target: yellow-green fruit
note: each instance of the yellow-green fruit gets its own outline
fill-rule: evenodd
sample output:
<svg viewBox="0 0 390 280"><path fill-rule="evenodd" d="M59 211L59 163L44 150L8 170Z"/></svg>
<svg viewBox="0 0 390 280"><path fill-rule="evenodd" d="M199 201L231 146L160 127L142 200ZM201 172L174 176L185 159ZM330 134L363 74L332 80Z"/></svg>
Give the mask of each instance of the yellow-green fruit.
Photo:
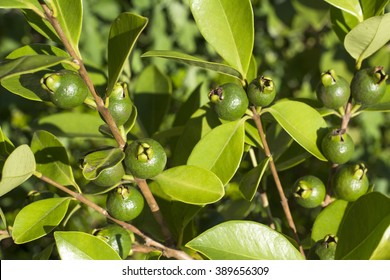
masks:
<svg viewBox="0 0 390 280"><path fill-rule="evenodd" d="M365 105L373 105L377 103L382 99L385 94L386 90L386 80L388 79L388 75L384 72L383 67L374 67L372 68L368 68L362 69L356 72L351 82L351 92L352 96L356 102Z"/></svg>
<svg viewBox="0 0 390 280"><path fill-rule="evenodd" d="M255 79L248 85L247 92L249 101L253 104L253 105L262 107L267 106L272 103L272 102L275 98L276 94L275 86L273 81L272 79L267 77L262 76L260 77Z"/></svg>
<svg viewBox="0 0 390 280"><path fill-rule="evenodd" d="M298 179L295 183L293 187L293 196L296 202L300 205L306 208L314 208L322 204L326 194L326 190L325 186L322 181L318 178L309 174Z"/></svg>
<svg viewBox="0 0 390 280"><path fill-rule="evenodd" d="M322 151L325 157L331 162L337 164L343 164L350 160L354 153L354 144L352 138L344 130L340 129L334 129L325 135L321 143Z"/></svg>
<svg viewBox="0 0 390 280"><path fill-rule="evenodd" d="M124 260L129 254L131 250L134 239L134 234L126 230L122 227L117 225L112 224L97 230L93 233L100 238L112 247L119 255Z"/></svg>
<svg viewBox="0 0 390 280"><path fill-rule="evenodd" d="M125 171L121 162L119 162L119 163L113 166L103 169L99 174L93 181L93 183L99 186L106 187L112 186L120 182L122 178L125 174Z"/></svg>
<svg viewBox="0 0 390 280"><path fill-rule="evenodd" d="M226 83L217 88L213 89L209 94L210 101L214 104L214 108L219 118L225 120L232 121L240 119L245 113L248 107L249 103L248 98L245 91L241 86L234 83Z"/></svg>
<svg viewBox="0 0 390 280"><path fill-rule="evenodd" d="M144 199L142 195L136 188L132 187L120 186L108 193L106 201L106 207L109 214L113 217L119 220L124 221L130 221L134 219L139 216L143 209L144 205Z"/></svg>
<svg viewBox="0 0 390 280"><path fill-rule="evenodd" d="M366 173L367 173L367 169L363 163L358 164L349 164L343 165L339 167L334 175L332 184L333 190L337 198L342 199L348 201L355 201L367 192L369 186L369 182Z"/></svg>
<svg viewBox="0 0 390 280"><path fill-rule="evenodd" d="M164 169L167 161L167 157L164 148L155 140L148 138L133 141L125 150L125 157L124 161L125 165L132 175L138 178L145 179L153 178L154 177L161 173Z"/></svg>
<svg viewBox="0 0 390 280"><path fill-rule="evenodd" d="M316 89L317 99L326 107L332 109L337 109L346 105L349 99L350 95L350 86L348 82L344 78L337 76L334 70L329 70L321 74L321 80Z"/></svg>
<svg viewBox="0 0 390 280"><path fill-rule="evenodd" d="M117 83L114 88L110 95L105 102L107 107L115 122L119 126L124 125L129 118L132 112L133 106L132 101L131 101L126 83Z"/></svg>
<svg viewBox="0 0 390 280"><path fill-rule="evenodd" d="M63 69L55 73L51 73L45 74L41 80L41 84L43 88L49 92L49 98L54 104L60 108L64 109L68 109L73 108L82 104L86 98L88 94L88 88L84 81L77 72Z"/></svg>

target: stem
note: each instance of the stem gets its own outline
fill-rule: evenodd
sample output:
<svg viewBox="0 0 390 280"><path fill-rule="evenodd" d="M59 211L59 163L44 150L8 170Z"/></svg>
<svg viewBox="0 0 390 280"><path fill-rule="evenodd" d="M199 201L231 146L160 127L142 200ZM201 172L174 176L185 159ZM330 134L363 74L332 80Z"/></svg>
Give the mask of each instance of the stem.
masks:
<svg viewBox="0 0 390 280"><path fill-rule="evenodd" d="M286 217L289 227L293 231L295 239L299 247L300 252L305 258L305 254L297 232L296 228L289 206L288 201L286 197L279 177L277 171L271 152L268 145L262 124L260 114L256 111L255 107L252 107L253 119L255 123L258 130L259 135L263 144L264 148L265 155L270 159L269 164L271 172L281 200L282 207Z"/></svg>
<svg viewBox="0 0 390 280"><path fill-rule="evenodd" d="M150 190L150 189L145 179L134 178L141 191L156 220L160 226L160 227L165 238L170 242L173 240L172 235L167 226L161 212L157 202L154 197Z"/></svg>
<svg viewBox="0 0 390 280"><path fill-rule="evenodd" d="M35 172L34 175L41 180L57 188L71 196L82 203L93 209L112 221L126 229L130 230L135 234L143 238L147 247L154 247L153 251L154 250L160 250L165 257L172 258L187 260L193 259L183 251L178 250L167 247L160 243L154 240L147 236L136 227L128 223L119 220L109 215L106 209L103 208L91 201L87 198L81 194L73 191L51 179L45 176L38 172Z"/></svg>
<svg viewBox="0 0 390 280"><path fill-rule="evenodd" d="M44 11L46 18L50 23L52 25L67 51L73 59L76 64L80 67L78 71L80 75L85 82L96 103L96 107L99 112L109 127L115 139L119 146L119 148L124 149L126 142L122 137L122 136L108 109L104 105L104 101L97 93L90 77L81 58L76 50L72 46L62 29L62 28L57 19L53 14L52 10L44 3L40 1L40 3Z"/></svg>

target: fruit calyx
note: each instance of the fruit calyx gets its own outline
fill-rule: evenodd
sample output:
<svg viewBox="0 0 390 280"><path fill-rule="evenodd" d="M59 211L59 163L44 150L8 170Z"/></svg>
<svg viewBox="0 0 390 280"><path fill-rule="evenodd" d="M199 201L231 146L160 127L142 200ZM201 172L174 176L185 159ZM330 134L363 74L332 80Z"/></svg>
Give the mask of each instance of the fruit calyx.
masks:
<svg viewBox="0 0 390 280"><path fill-rule="evenodd" d="M312 189L308 183L302 180L298 182L298 185L296 190L293 195L296 197L300 197L306 199L304 198L309 198L311 194L312 190Z"/></svg>
<svg viewBox="0 0 390 280"><path fill-rule="evenodd" d="M137 151L137 160L141 161L142 162L146 162L152 159L154 154L153 149L148 143L142 142L140 143L139 143Z"/></svg>
<svg viewBox="0 0 390 280"><path fill-rule="evenodd" d="M271 94L275 89L274 83L272 79L268 77L262 76L261 76L258 81L259 83L259 87L262 92L266 94Z"/></svg>
<svg viewBox="0 0 390 280"><path fill-rule="evenodd" d="M363 163L359 163L361 164L356 164L354 167L353 175L354 179L361 181L366 174L368 170Z"/></svg>
<svg viewBox="0 0 390 280"><path fill-rule="evenodd" d="M336 79L337 77L336 72L332 69L331 69L327 71L322 73L321 77L321 81L323 85L327 87L328 86L334 85L336 83Z"/></svg>
<svg viewBox="0 0 390 280"><path fill-rule="evenodd" d="M375 68L374 66L373 72L374 76L377 81L374 83L379 84L380 84L384 82L388 79L388 76L383 69L383 67L381 66L376 66Z"/></svg>
<svg viewBox="0 0 390 280"><path fill-rule="evenodd" d="M217 103L222 100L224 99L223 90L223 88L222 87L218 87L216 88L211 90L209 94L209 98L212 103Z"/></svg>

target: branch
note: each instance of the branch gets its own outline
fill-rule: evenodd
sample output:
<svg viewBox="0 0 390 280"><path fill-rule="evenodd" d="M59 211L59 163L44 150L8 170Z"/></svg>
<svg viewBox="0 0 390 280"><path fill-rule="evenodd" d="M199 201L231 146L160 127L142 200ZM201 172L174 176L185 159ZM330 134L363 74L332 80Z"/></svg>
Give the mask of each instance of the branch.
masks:
<svg viewBox="0 0 390 280"><path fill-rule="evenodd" d="M169 243L171 243L173 238L171 233L165 222L157 202L154 197L150 190L148 185L145 179L134 178L141 191L157 222L160 226L161 229L164 236L168 242Z"/></svg>
<svg viewBox="0 0 390 280"><path fill-rule="evenodd" d="M106 209L103 208L91 201L87 198L81 194L73 191L51 179L43 175L38 172L35 172L34 175L41 180L57 188L71 196L82 203L93 209L112 221L126 229L130 230L135 234L144 239L146 247L153 247L153 250L158 250L162 252L162 254L168 258L173 258L187 260L193 259L183 251L178 250L167 247L149 237L142 232L136 227L128 223L119 220L109 215Z"/></svg>
<svg viewBox="0 0 390 280"><path fill-rule="evenodd" d="M280 197L283 210L287 219L288 224L294 234L295 239L299 247L301 253L305 258L305 254L297 232L296 228L289 206L288 201L286 197L279 177L277 171L271 152L269 148L261 121L260 116L255 107L252 107L253 117L252 117L255 123L258 130L259 135L263 144L264 148L265 155L270 159L269 164L272 175Z"/></svg>
<svg viewBox="0 0 390 280"><path fill-rule="evenodd" d="M118 144L119 148L124 149L126 142L122 137L121 133L111 115L109 111L105 106L103 100L97 93L90 77L81 58L76 51L72 46L63 31L62 28L57 19L53 14L52 10L48 7L45 3L41 2L41 5L45 14L46 18L50 23L53 27L63 44L65 48L70 55L73 59L76 64L80 67L78 71L80 75L85 82L95 101L97 106L96 107L99 112L109 127L115 139Z"/></svg>

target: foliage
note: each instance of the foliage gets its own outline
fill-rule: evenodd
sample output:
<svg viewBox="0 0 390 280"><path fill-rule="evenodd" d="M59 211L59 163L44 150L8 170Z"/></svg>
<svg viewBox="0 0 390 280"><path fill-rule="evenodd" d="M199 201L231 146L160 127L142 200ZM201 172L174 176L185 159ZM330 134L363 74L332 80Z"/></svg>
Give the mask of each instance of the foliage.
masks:
<svg viewBox="0 0 390 280"><path fill-rule="evenodd" d="M0 173L1 259L121 259L117 252L93 232L114 222L136 235L128 259L303 259L315 244L330 235L338 237L335 259L389 259L390 201L390 180L389 176L390 136L389 132L390 88L387 84L385 96L376 104L361 106L351 96L345 105L336 109L325 108L316 98L316 88L324 72L331 69L349 82L361 67L382 66L385 72L390 70L389 31L389 0L264 1L252 0L162 0L158 1L48 0L19 1L5 0L0 3ZM353 202L335 199L331 184L338 165L329 163L321 148L322 137L334 126L348 132L355 144L355 151L350 162L365 162L370 185L369 191ZM234 83L246 89L252 80L262 76L276 85L276 100L266 107L249 106L242 118L232 121L220 120L207 99L209 90L225 83ZM117 182L107 186L97 186L93 181L105 170L126 163L125 148L135 139L152 138L163 146L168 158L164 171L149 179L138 178L123 165L126 174ZM44 75L62 69L77 71L88 87L89 93L83 104L72 109L59 109L50 100L40 81ZM105 202L108 193L121 185L137 187L147 202L140 216L131 221L120 221L107 214ZM326 197L321 206L311 209L303 208L292 199L292 187L297 178L311 174L328 183ZM119 83L129 89L132 105L126 121L117 126L108 109L109 98ZM152 160L153 154L146 145L137 156L142 161Z"/></svg>

